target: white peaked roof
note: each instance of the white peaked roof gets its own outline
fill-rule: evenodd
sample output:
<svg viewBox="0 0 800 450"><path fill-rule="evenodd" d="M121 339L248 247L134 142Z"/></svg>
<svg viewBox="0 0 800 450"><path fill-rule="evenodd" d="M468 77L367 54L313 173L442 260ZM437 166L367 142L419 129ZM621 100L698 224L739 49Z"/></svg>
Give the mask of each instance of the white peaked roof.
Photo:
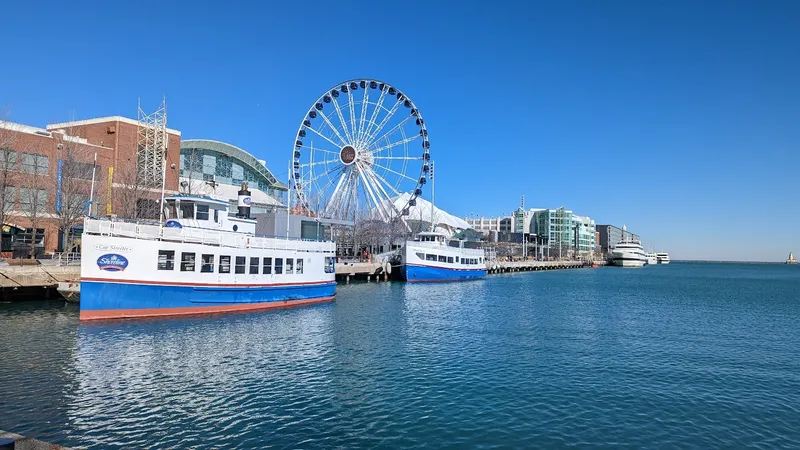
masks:
<svg viewBox="0 0 800 450"><path fill-rule="evenodd" d="M433 216L436 222L436 228L445 231L453 231L457 229L464 230L472 227L464 220L434 206L433 212ZM405 220L417 221L431 223L431 203L419 197L416 200L416 205L409 207L409 214ZM401 210L408 202L410 198L410 194L404 193L391 199L397 210ZM373 210L373 213L377 215L377 211Z"/></svg>

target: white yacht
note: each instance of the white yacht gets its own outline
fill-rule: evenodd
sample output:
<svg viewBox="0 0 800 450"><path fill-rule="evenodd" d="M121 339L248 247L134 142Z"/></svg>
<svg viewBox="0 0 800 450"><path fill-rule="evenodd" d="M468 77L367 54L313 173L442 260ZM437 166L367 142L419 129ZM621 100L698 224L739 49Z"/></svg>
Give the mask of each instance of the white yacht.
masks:
<svg viewBox="0 0 800 450"><path fill-rule="evenodd" d="M656 254L658 264L668 264L670 263L670 259L668 253L664 252L660 252Z"/></svg>
<svg viewBox="0 0 800 450"><path fill-rule="evenodd" d="M658 260L657 255L658 254L649 252L645 254L645 256L647 261L647 265L654 265L658 263Z"/></svg>
<svg viewBox="0 0 800 450"><path fill-rule="evenodd" d="M612 251L612 261L614 265L625 267L643 267L647 262L647 258L642 246L638 240L628 239L624 239L616 244Z"/></svg>

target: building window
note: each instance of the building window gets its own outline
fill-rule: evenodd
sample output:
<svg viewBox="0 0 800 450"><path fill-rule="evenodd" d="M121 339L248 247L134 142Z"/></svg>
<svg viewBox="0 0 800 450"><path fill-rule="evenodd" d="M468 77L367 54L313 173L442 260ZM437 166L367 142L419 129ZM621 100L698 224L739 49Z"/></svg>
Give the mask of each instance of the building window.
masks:
<svg viewBox="0 0 800 450"><path fill-rule="evenodd" d="M214 175L216 170L216 157L213 155L204 154L202 158L202 171L204 175Z"/></svg>
<svg viewBox="0 0 800 450"><path fill-rule="evenodd" d="M264 257L263 260L263 274L271 274L272 272L272 258L270 257Z"/></svg>
<svg viewBox="0 0 800 450"><path fill-rule="evenodd" d="M258 274L259 272L259 258L257 257L251 257L250 259L249 274Z"/></svg>
<svg viewBox="0 0 800 450"><path fill-rule="evenodd" d="M231 170L232 164L230 159L226 157L218 157L216 161L215 172L216 177L231 178Z"/></svg>
<svg viewBox="0 0 800 450"><path fill-rule="evenodd" d="M181 271L187 271L191 272L195 271L195 253L191 252L182 252L181 267Z"/></svg>
<svg viewBox="0 0 800 450"><path fill-rule="evenodd" d="M274 271L275 274L282 274L283 272L283 259L281 258L275 258L275 262Z"/></svg>
<svg viewBox="0 0 800 450"><path fill-rule="evenodd" d="M296 274L303 274L303 259L299 258L296 261Z"/></svg>
<svg viewBox="0 0 800 450"><path fill-rule="evenodd" d="M16 151L5 149L0 150L0 171L8 171L17 170L18 156Z"/></svg>
<svg viewBox="0 0 800 450"><path fill-rule="evenodd" d="M46 211L48 191L42 189L19 188L20 200L20 207L23 211L32 215L44 213Z"/></svg>
<svg viewBox="0 0 800 450"><path fill-rule="evenodd" d="M198 220L208 220L209 218L209 206L207 205L202 205L198 204L196 208L196 217L194 217Z"/></svg>
<svg viewBox="0 0 800 450"><path fill-rule="evenodd" d="M235 180L236 180L240 181L237 183L234 181L234 185L239 184L243 181L244 177L244 171L242 166L238 164L234 163L232 164L231 165L231 174L230 176Z"/></svg>
<svg viewBox="0 0 800 450"><path fill-rule="evenodd" d="M213 261L214 263L214 254L203 254L201 258L201 272L206 273L214 273Z"/></svg>
<svg viewBox="0 0 800 450"><path fill-rule="evenodd" d="M158 270L174 270L174 265L175 251L171 251L161 250L158 254Z"/></svg>
<svg viewBox="0 0 800 450"><path fill-rule="evenodd" d="M23 153L21 171L27 173L47 174L49 171L49 159L47 156L27 153Z"/></svg>
<svg viewBox="0 0 800 450"><path fill-rule="evenodd" d="M94 163L87 163L71 160L67 160L63 162L62 172L64 177L71 179L91 180L94 166ZM97 169L99 172L99 165Z"/></svg>
<svg viewBox="0 0 800 450"><path fill-rule="evenodd" d="M286 269L285 273L288 274L292 274L293 272L293 261L295 261L291 258L287 258L286 261Z"/></svg>
<svg viewBox="0 0 800 450"><path fill-rule="evenodd" d="M225 255L221 255L220 257L220 261L219 272L222 273L230 273L230 270L231 256Z"/></svg>
<svg viewBox="0 0 800 450"><path fill-rule="evenodd" d="M246 263L246 257L242 256L237 256L235 260L236 264L235 265L235 273L238 274L243 274L245 273Z"/></svg>

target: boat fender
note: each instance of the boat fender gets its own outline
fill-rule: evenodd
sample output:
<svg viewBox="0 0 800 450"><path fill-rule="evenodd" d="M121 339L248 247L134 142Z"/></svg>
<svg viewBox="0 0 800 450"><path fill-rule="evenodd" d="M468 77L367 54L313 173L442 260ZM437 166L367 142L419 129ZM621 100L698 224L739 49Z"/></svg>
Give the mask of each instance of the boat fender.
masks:
<svg viewBox="0 0 800 450"><path fill-rule="evenodd" d="M385 269L384 269L387 274L391 274L392 268L391 264L390 262L386 262L385 265Z"/></svg>

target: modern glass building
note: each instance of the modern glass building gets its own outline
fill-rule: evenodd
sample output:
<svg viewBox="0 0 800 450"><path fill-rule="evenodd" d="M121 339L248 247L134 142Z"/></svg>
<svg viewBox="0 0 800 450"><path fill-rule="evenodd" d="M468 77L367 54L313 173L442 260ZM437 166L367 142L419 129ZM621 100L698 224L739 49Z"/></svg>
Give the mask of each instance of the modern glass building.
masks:
<svg viewBox="0 0 800 450"><path fill-rule="evenodd" d="M594 253L596 235L595 222L589 216L579 216L573 215L572 220L574 228L574 247L579 256L588 256Z"/></svg>
<svg viewBox="0 0 800 450"><path fill-rule="evenodd" d="M211 140L194 139L181 141L180 182L182 192L204 194L228 198L234 208L238 198L237 194L243 182L247 182L251 194L252 202L251 213L255 214L267 212L283 206L284 194L287 190L286 185L276 179L265 163L244 150L230 144Z"/></svg>

